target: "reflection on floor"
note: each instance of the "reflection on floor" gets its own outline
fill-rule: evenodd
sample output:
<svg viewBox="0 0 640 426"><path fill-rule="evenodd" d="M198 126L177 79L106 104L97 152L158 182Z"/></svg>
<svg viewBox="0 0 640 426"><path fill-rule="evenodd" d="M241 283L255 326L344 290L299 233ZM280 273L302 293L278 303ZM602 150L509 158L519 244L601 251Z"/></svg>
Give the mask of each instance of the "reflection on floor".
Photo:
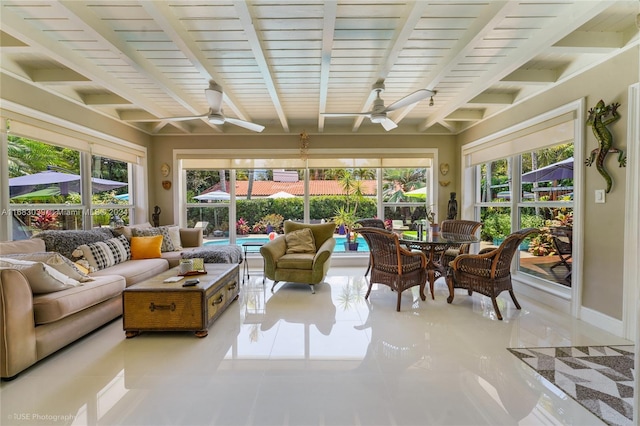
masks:
<svg viewBox="0 0 640 426"><path fill-rule="evenodd" d="M560 258L556 255L551 256L524 256L520 257L520 271L569 287L571 287L570 269L563 265L558 265ZM568 262L571 266L571 261Z"/></svg>
<svg viewBox="0 0 640 426"><path fill-rule="evenodd" d="M436 300L421 301L415 289L403 293L402 312L395 312L396 296L386 286L375 286L368 303L363 298L367 287L362 268L332 268L326 282L318 285L314 296L307 285L286 283L270 293L271 281L263 285L260 271L252 271L250 281L241 288L240 298L212 325L208 337L199 340L191 333L144 333L134 339L125 339L120 318L22 373L16 380L0 385L2 425L328 425L477 425L602 424L599 420L509 353L506 348L525 347L630 344L626 341L519 296L523 310L516 310L509 299L498 299L505 321L497 321L489 299L459 290L452 305L446 303L447 288L441 279L436 284Z"/></svg>

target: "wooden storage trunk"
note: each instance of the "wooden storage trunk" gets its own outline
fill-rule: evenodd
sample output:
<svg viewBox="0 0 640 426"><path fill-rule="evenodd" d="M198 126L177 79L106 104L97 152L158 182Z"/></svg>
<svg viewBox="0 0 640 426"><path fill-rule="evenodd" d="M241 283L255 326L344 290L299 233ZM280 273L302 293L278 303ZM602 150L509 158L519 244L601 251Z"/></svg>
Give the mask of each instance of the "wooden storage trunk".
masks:
<svg viewBox="0 0 640 426"><path fill-rule="evenodd" d="M238 296L239 290L239 266L235 264L204 264L207 274L186 278L176 283L163 283L164 279L178 274L177 267L153 278L132 286L123 291L123 326L127 337L134 337L142 331L194 331L198 337L206 337L211 325ZM182 287L182 285L187 278L199 278L200 283L193 287Z"/></svg>

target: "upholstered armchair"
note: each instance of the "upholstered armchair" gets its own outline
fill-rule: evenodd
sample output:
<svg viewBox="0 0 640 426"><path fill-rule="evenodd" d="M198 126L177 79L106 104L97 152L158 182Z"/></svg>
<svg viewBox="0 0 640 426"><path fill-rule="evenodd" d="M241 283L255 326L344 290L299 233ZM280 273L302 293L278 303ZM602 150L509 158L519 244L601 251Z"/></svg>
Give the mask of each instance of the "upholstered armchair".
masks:
<svg viewBox="0 0 640 426"><path fill-rule="evenodd" d="M335 247L336 241L334 237L335 223L315 224L307 224L288 221L284 221L284 235L276 238L262 246L260 251L264 259L264 271L265 277L274 281L271 291L273 291L278 282L284 281L310 284L312 293L316 294L314 285L322 282L329 268L331 255Z"/></svg>

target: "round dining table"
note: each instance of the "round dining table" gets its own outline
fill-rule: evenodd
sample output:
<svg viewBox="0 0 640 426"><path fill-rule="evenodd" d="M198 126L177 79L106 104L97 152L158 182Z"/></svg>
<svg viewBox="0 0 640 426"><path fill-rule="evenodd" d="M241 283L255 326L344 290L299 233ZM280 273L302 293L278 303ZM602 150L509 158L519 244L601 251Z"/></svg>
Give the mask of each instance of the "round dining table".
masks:
<svg viewBox="0 0 640 426"><path fill-rule="evenodd" d="M400 243L413 250L420 250L427 256L427 262L426 266L432 299L434 299L434 284L436 279L440 277L446 277L446 265L442 265L439 260L443 252L450 248L458 248L464 244L477 243L481 241L474 235L459 234L444 232L435 233L429 232L425 232L422 239L414 238L409 235L404 234L400 239ZM452 300L454 291L453 282L446 279L449 290L449 296L448 300Z"/></svg>

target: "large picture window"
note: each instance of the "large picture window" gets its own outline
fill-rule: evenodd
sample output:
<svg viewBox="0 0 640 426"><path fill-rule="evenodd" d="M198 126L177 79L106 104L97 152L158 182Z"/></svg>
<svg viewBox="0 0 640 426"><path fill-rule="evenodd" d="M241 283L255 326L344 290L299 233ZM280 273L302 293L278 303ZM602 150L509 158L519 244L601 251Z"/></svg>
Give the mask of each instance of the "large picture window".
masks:
<svg viewBox="0 0 640 426"><path fill-rule="evenodd" d="M315 158L306 168L294 166L296 162L283 160L283 168L277 168L279 160L231 160L227 163L231 168L198 168L189 166L222 164L222 160L206 161L200 160L184 160L181 173L184 180L182 216L189 227L204 226L205 244L242 243L246 238L265 239L273 232L281 233L284 220L316 223L336 221L336 232L344 234L356 220L364 218L382 218L392 228L393 221L400 221L408 229L418 222L426 219L428 209L432 209L434 196L431 184L431 160L397 159L391 165L396 166L416 164L422 167L380 167L384 163L379 159L321 159ZM259 167L247 168L233 166L249 163ZM362 244L358 251L367 251L366 244ZM339 241L347 236L337 235ZM341 243L336 251L343 251Z"/></svg>

